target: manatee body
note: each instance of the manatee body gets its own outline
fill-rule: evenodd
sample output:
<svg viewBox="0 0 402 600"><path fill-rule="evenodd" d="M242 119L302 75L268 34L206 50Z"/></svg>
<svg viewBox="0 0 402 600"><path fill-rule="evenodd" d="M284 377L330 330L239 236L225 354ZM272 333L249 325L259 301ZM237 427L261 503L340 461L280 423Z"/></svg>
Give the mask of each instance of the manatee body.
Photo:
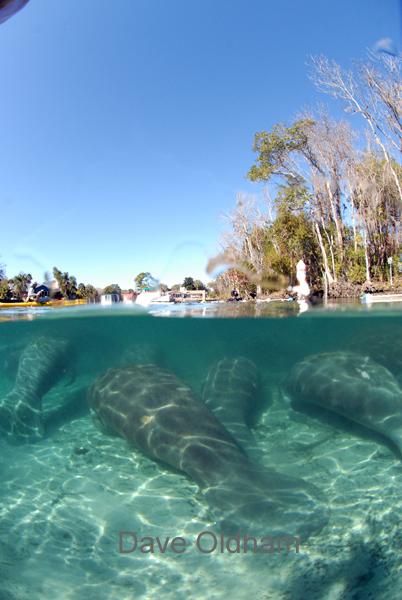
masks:
<svg viewBox="0 0 402 600"><path fill-rule="evenodd" d="M20 354L14 387L0 402L0 428L8 435L15 438L28 439L40 438L43 434L42 403L42 398L64 373L66 363L68 359L68 343L63 340L57 340L40 337L28 344Z"/></svg>
<svg viewBox="0 0 402 600"><path fill-rule="evenodd" d="M400 385L402 384L402 326L386 324L373 331L372 330L363 332L351 339L348 345L347 350L355 353L367 355L376 362L386 367L395 377Z"/></svg>
<svg viewBox="0 0 402 600"><path fill-rule="evenodd" d="M249 359L241 356L221 359L212 366L208 373L203 389L202 398L205 403L213 412L218 419L233 436L250 457L260 459L262 455L254 436L249 426L251 417L255 411L258 403L259 377L256 365Z"/></svg>
<svg viewBox="0 0 402 600"><path fill-rule="evenodd" d="M392 440L402 452L402 391L393 375L384 367L373 361L370 357L349 352L335 352L312 355L295 365L286 384L286 388L298 402L320 406L343 416L383 435Z"/></svg>
<svg viewBox="0 0 402 600"><path fill-rule="evenodd" d="M204 496L216 519L224 530L258 534L298 535L302 538L319 531L328 521L327 509L315 487L302 481L254 466L232 436L205 405L195 397L189 388L172 373L155 365L133 365L118 369L110 369L95 382L89 392L89 405L105 427L114 431L151 458L164 463L186 474L200 486Z"/></svg>

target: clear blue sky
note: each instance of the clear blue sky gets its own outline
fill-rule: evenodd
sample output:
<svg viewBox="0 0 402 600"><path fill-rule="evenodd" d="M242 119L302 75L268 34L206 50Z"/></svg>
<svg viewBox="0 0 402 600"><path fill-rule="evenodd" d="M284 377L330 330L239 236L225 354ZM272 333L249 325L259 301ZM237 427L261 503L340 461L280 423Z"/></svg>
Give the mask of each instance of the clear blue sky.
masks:
<svg viewBox="0 0 402 600"><path fill-rule="evenodd" d="M188 275L207 280L204 269L208 256L214 254L223 223L220 215L233 207L237 191L260 192L259 185L248 183L245 176L253 160L252 145L254 133L279 121L290 122L301 108L328 99L316 92L307 75L306 62L311 54L323 53L347 67L381 38L390 37L399 47L400 17L397 0L33 0L19 13L0 27L0 256L9 277L21 270L30 272L38 279L55 265L77 276L78 280L101 286L114 282L129 288L136 274L144 269L171 285Z"/></svg>

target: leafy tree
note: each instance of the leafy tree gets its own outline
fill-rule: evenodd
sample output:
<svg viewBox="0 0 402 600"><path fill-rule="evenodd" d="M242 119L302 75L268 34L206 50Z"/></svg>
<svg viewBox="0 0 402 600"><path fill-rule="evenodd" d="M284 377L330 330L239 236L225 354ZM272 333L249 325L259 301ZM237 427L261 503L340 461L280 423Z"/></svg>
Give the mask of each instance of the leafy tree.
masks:
<svg viewBox="0 0 402 600"><path fill-rule="evenodd" d="M26 274L21 272L9 281L11 285L12 292L14 296L20 300L23 300L28 291L29 286L32 281L32 277L31 274Z"/></svg>
<svg viewBox="0 0 402 600"><path fill-rule="evenodd" d="M201 280L197 279L195 280L194 281L194 289L197 290L205 290L207 289L203 282Z"/></svg>
<svg viewBox="0 0 402 600"><path fill-rule="evenodd" d="M282 205L279 210L275 220L269 230L269 237L272 241L272 245L267 246L268 253L270 257L269 261L274 271L281 273L289 277L293 286L296 282L295 280L296 266L298 261L302 258L309 267L310 280L317 265L313 264L317 261L319 250L315 237L312 225L309 221L304 213L294 214ZM274 246L276 251L272 252Z"/></svg>
<svg viewBox="0 0 402 600"><path fill-rule="evenodd" d="M77 282L75 276L70 276L68 272L61 272L57 267L53 267L53 275L59 287L60 291L64 297L69 298L75 298L77 293Z"/></svg>
<svg viewBox="0 0 402 600"><path fill-rule="evenodd" d="M119 285L117 284L110 284L103 289L103 294L117 294L121 301L122 295L122 291Z"/></svg>
<svg viewBox="0 0 402 600"><path fill-rule="evenodd" d="M185 277L184 281L183 282L183 287L187 290L192 290L196 289L194 279L191 277Z"/></svg>
<svg viewBox="0 0 402 600"><path fill-rule="evenodd" d="M11 298L11 293L10 286L7 280L5 279L0 279L0 301L5 302L9 301Z"/></svg>
<svg viewBox="0 0 402 600"><path fill-rule="evenodd" d="M295 122L292 126L286 127L282 124L275 124L271 132L263 131L255 133L253 148L254 152L258 153L256 164L252 166L248 173L248 178L252 181L267 181L274 175L284 176L288 182L295 181L300 181L300 174L290 166L289 160L289 155L294 152L307 152L308 140L308 131L314 124L313 119L303 119Z"/></svg>
<svg viewBox="0 0 402 600"><path fill-rule="evenodd" d="M78 286L77 295L80 298L90 300L97 300L99 295L97 290L93 285L89 284L86 285L82 283L81 282Z"/></svg>
<svg viewBox="0 0 402 600"><path fill-rule="evenodd" d="M158 287L158 281L154 278L150 272L140 272L135 278L135 285L137 291L142 291L148 289L153 289Z"/></svg>

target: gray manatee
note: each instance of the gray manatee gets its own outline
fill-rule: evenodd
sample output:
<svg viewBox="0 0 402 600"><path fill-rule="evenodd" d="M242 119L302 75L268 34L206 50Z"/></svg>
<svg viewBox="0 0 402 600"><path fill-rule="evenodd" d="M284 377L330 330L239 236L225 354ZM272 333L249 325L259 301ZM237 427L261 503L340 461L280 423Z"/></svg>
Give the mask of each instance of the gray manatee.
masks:
<svg viewBox="0 0 402 600"><path fill-rule="evenodd" d="M402 382L402 327L400 326L387 324L376 330L365 331L353 337L348 344L347 350L359 354L369 355L373 360L387 368L395 377L401 386Z"/></svg>
<svg viewBox="0 0 402 600"><path fill-rule="evenodd" d="M250 359L240 356L238 357L221 359L212 366L207 375L202 394L202 398L205 403L213 412L218 419L233 436L247 454L254 459L260 459L262 455L254 436L249 426L251 415L255 412L258 401L258 395L260 383L257 367Z"/></svg>
<svg viewBox="0 0 402 600"><path fill-rule="evenodd" d="M313 486L299 479L286 476L254 466L232 436L205 405L193 395L192 391L171 372L156 365L133 365L122 368L109 370L97 379L89 391L89 403L92 410L105 427L118 434L149 457L181 471L197 483L216 520L224 530L248 533L256 535L283 535L298 536L302 539L319 532L328 522L328 510L318 490Z"/></svg>
<svg viewBox="0 0 402 600"><path fill-rule="evenodd" d="M64 340L39 337L28 344L20 354L14 387L0 402L0 429L13 438L30 439L40 438L43 434L42 403L42 398L64 373L68 358L69 344Z"/></svg>
<svg viewBox="0 0 402 600"><path fill-rule="evenodd" d="M349 352L334 352L309 356L294 366L285 385L286 390L299 402L320 406L343 416L383 435L394 442L402 453L402 391L393 375L384 367L373 361L370 357Z"/></svg>

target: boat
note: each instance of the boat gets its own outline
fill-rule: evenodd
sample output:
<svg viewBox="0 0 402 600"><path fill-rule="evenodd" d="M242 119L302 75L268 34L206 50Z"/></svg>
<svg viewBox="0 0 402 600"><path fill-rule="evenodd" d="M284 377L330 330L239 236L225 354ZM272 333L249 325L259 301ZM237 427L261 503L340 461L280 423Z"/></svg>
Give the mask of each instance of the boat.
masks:
<svg viewBox="0 0 402 600"><path fill-rule="evenodd" d="M168 303L173 302L171 295L171 294L168 293L155 298L156 299L151 300L151 304L158 303Z"/></svg>
<svg viewBox="0 0 402 600"><path fill-rule="evenodd" d="M158 300L159 302L159 300L162 296L159 290L143 290L137 297L135 301L135 303L141 306L145 307Z"/></svg>
<svg viewBox="0 0 402 600"><path fill-rule="evenodd" d="M361 296L361 302L365 304L380 303L398 302L402 302L402 293L396 294L376 294L366 293Z"/></svg>

